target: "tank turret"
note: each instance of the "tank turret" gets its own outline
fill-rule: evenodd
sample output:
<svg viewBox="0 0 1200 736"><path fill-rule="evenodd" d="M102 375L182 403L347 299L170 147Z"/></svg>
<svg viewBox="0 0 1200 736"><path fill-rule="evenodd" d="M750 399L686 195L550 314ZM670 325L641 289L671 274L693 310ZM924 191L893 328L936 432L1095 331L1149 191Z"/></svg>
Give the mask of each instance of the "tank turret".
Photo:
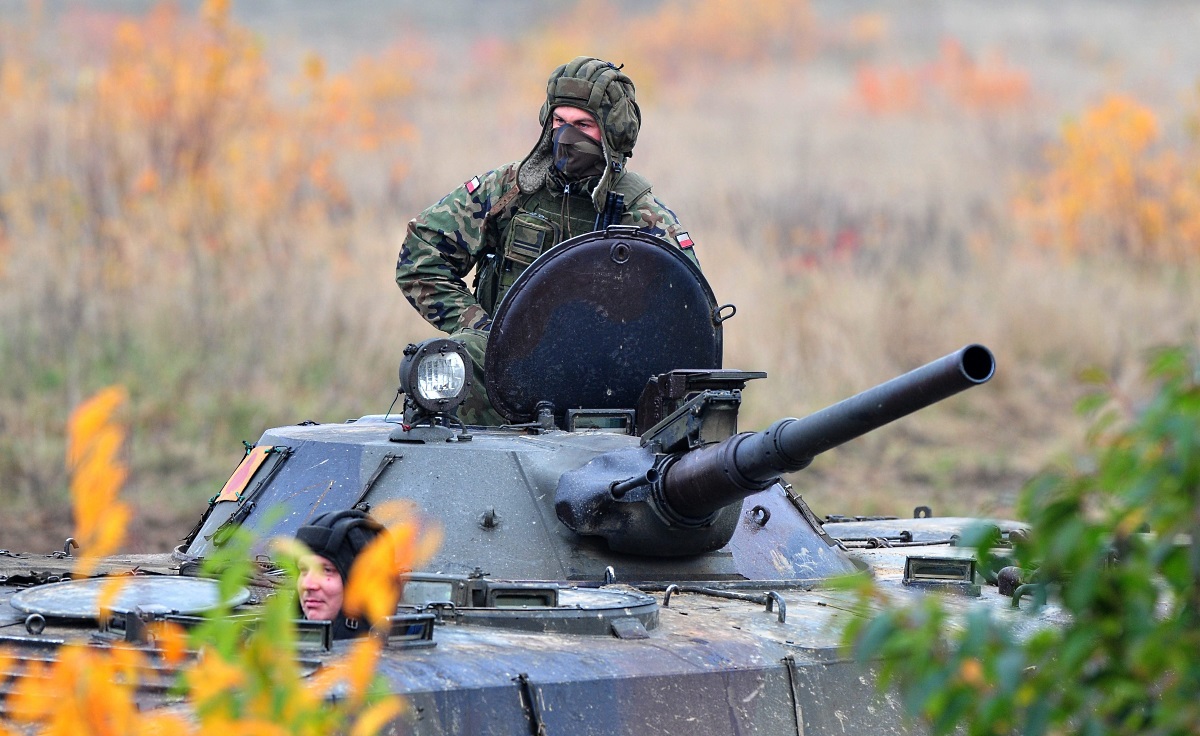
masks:
<svg viewBox="0 0 1200 736"><path fill-rule="evenodd" d="M854 565L799 498L779 478L804 467L819 453L990 378L995 364L988 349L974 344L803 419L782 419L760 433L738 433L738 411L746 385L766 374L722 368L722 326L737 310L718 305L704 277L676 247L631 228L616 227L564 242L538 259L517 280L495 313L484 365L489 398L509 424L499 427L463 427L453 412L467 390L469 354L455 341L440 337L406 348L400 376L406 409L401 416L366 416L346 425L280 427L266 432L248 457L257 464L239 488L224 490L184 549L188 556L205 556L235 525L250 524L263 539L288 535L314 514L401 498L414 501L441 524L445 541L433 562L434 573L483 574L510 580L604 581L614 574L635 581L770 579L813 580L853 571Z"/></svg>

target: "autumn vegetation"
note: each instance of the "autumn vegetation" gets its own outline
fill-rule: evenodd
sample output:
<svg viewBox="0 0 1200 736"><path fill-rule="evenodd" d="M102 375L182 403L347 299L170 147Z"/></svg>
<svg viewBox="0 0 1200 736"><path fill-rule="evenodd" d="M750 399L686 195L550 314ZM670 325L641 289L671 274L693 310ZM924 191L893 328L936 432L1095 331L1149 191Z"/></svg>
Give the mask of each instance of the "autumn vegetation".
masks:
<svg viewBox="0 0 1200 736"><path fill-rule="evenodd" d="M0 734L163 734L250 733L263 735L348 733L357 736L376 734L403 711L403 699L375 691L375 670L385 639L376 635L357 639L335 660L311 673L297 662L295 581L298 561L308 551L296 540L275 540L274 559L287 574L285 584L260 607L255 627L230 614L233 594L251 575L254 564L249 533L237 533L226 547L205 562L207 575L219 578L222 601L203 624L189 630L170 622L151 623L151 647L139 648L124 643L91 647L86 639L66 642L49 658L26 658L0 647L0 684L5 684L6 721L0 722ZM80 549L72 574L79 579L93 574L98 559L115 551L124 540L128 509L119 496L126 469L116 455L124 437L127 397L122 389L108 386L79 405L68 423L67 462ZM437 529L422 528L418 512L391 501L373 511L388 527L357 557L346 586L345 611L377 627L385 626L400 597L400 574L419 565L437 544ZM168 708L144 711L137 699L139 684L156 669L177 673ZM101 611L107 610L129 577L112 576L99 597Z"/></svg>
<svg viewBox="0 0 1200 736"><path fill-rule="evenodd" d="M1145 363L1152 390L1133 396L1115 387L1102 370L1088 372L1096 391L1080 402L1079 410L1092 419L1085 462L1063 457L1027 484L1020 497L1020 515L1030 523L1028 535L1001 551L996 528L983 526L965 532L984 570L1020 570L1011 611L978 606L966 615L952 613L944 598L929 595L918 602L892 602L868 580L856 581L860 602L844 636L860 661L881 660L879 687L898 694L910 715L936 734L963 733L980 736L1019 734L1185 735L1194 733L1200 713L1200 635L1196 628L1200 598L1200 560L1195 553L1200 513L1200 431L1200 359L1193 347L1157 350ZM1055 625L1037 625L1052 616Z"/></svg>
<svg viewBox="0 0 1200 736"><path fill-rule="evenodd" d="M471 175L526 154L536 132L536 112L549 68L581 52L621 60L637 82L646 122L633 164L687 223L719 300L739 307L725 334L726 366L769 371L747 394L742 426L760 428L781 414L803 414L973 341L996 351L999 375L990 385L832 453L794 480L819 513L905 513L923 503L940 513L1012 513L1018 489L1051 455L1080 445L1085 426L1071 411L1079 370L1100 364L1119 382L1137 382L1139 354L1152 344L1195 342L1200 201L1196 87L1148 97L1115 81L1111 63L1088 77L1091 49L1081 47L1074 95L1060 94L1033 64L995 44L944 34L923 42L887 11L832 14L823 6L784 1L693 0L645 4L567 3L540 22L460 34L452 48L430 28L398 22L391 40L328 56L243 22L228 3L154 4L143 14L29 3L0 21L0 496L21 525L0 523L1 547L55 550L72 531L63 417L104 386L123 386L128 432L117 458L126 470L127 549L163 550L184 534L263 427L306 420L333 421L384 411L395 392L395 367L405 343L435 334L404 302L391 280L395 255L406 220Z"/></svg>

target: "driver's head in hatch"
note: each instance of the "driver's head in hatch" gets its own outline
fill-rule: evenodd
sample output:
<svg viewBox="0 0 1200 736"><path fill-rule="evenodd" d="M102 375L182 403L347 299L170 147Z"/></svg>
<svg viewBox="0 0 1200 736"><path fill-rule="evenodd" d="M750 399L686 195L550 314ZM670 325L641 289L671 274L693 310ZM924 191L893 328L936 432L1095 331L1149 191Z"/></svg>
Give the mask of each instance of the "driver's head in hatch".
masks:
<svg viewBox="0 0 1200 736"><path fill-rule="evenodd" d="M296 531L296 539L306 545L311 552L301 559L298 583L299 603L306 619L333 621L335 638L348 638L367 633L367 629L355 619L347 619L343 611L344 588L355 558L385 527L364 512L352 509L322 513Z"/></svg>

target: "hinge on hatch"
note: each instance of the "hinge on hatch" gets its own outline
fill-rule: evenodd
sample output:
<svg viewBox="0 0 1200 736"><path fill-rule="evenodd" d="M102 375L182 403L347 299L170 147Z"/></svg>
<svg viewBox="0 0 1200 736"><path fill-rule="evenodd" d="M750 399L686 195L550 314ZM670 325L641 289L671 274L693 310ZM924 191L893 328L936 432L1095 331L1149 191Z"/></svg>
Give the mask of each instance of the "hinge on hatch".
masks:
<svg viewBox="0 0 1200 736"><path fill-rule="evenodd" d="M741 400L741 391L749 380L766 377L766 373L731 370L676 370L653 377L647 384L638 402L637 427L644 447L654 445L659 453L673 453L724 440L737 433L737 415Z"/></svg>

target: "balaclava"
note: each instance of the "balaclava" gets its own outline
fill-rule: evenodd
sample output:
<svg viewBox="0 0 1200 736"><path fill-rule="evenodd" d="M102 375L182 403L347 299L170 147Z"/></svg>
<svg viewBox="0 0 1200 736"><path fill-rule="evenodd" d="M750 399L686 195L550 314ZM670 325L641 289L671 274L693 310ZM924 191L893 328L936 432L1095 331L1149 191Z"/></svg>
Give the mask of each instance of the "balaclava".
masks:
<svg viewBox="0 0 1200 736"><path fill-rule="evenodd" d="M531 192L542 186L553 165L552 112L557 106L566 105L585 110L593 115L602 131L601 140L605 164L603 172L591 195L597 212L603 211L607 194L632 151L637 139L641 118L633 83L615 64L595 58L581 56L557 68L548 80L546 101L541 108L539 119L543 127L541 137L531 152L522 162L518 171L518 184L522 192Z"/></svg>
<svg viewBox="0 0 1200 736"><path fill-rule="evenodd" d="M564 176L567 181L581 181L602 176L607 165L602 143L594 140L571 124L564 124L552 130L551 137L554 168Z"/></svg>

